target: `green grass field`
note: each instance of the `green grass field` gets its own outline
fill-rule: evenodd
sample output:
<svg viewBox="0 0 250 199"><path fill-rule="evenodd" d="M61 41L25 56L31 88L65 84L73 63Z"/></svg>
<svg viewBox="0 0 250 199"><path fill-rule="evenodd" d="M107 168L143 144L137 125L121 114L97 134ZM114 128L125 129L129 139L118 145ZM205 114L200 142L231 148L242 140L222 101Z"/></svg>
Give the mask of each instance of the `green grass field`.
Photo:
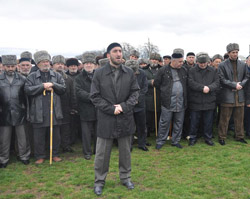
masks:
<svg viewBox="0 0 250 199"><path fill-rule="evenodd" d="M163 198L178 199L176 198L198 199L213 199L217 198L234 199L250 199L250 144L247 145L236 142L230 135L225 146L221 146L215 137L215 147L207 146L201 138L194 147L189 147L186 140L180 141L184 148L180 149L170 146L169 140L160 151L155 149L155 138L151 137L149 140L152 144L148 152L137 149L135 144L132 154L132 180L135 185L135 190L129 191L119 182L118 157L118 150L114 145L110 163L110 169L101 198L154 198L159 199ZM89 162L83 158L80 142L73 147L75 151L73 154L62 154L63 162L55 163L49 167L49 159L43 164L38 166L34 164L35 159L31 159L31 164L26 166L12 157L7 168L0 170L0 199L15 198L42 198L46 199L53 198L97 198L93 192L94 174L94 156Z"/></svg>

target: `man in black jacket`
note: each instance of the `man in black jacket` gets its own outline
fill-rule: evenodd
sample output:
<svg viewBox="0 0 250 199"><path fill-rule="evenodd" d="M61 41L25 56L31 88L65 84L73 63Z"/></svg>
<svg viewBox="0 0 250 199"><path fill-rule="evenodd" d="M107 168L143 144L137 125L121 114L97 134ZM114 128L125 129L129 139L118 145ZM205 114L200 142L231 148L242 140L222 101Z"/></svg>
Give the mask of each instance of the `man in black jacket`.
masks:
<svg viewBox="0 0 250 199"><path fill-rule="evenodd" d="M194 67L190 68L188 75L188 80L189 94L188 101L190 112L190 125L189 134L190 138L189 141L189 145L192 146L196 143L197 139L197 133L199 124L202 117L203 124L205 143L211 146L215 145L212 141L213 122L213 118L214 110L216 106L216 92L219 88L219 77L215 68L208 66L209 57L207 53L198 53L196 57L197 63Z"/></svg>
<svg viewBox="0 0 250 199"><path fill-rule="evenodd" d="M235 43L231 43L227 45L227 51L230 58L223 62L219 66L219 75L222 88L221 89L221 108L220 119L218 129L219 138L219 142L221 145L225 145L225 141L227 133L229 120L233 112L235 130L235 135L236 141L243 143L247 143L244 139L244 129L243 125L244 111L245 99L244 92L243 88L244 88L248 80L248 76L247 67L245 63L241 62L238 58L239 45Z"/></svg>
<svg viewBox="0 0 250 199"><path fill-rule="evenodd" d="M95 71L91 88L91 99L98 111L97 117L98 121L97 126L97 141L95 163L95 184L94 191L96 195L101 195L109 167L109 163L113 140L117 138L119 150L119 161L120 179L123 185L132 190L134 186L130 179L131 167L131 156L130 152L131 142L131 136L135 131L135 127L133 115L133 109L138 100L138 92L139 88L133 70L123 65L122 64L122 48L120 44L116 43L111 43L107 49L107 55L110 60L109 63Z"/></svg>
<svg viewBox="0 0 250 199"><path fill-rule="evenodd" d="M90 90L95 68L95 55L92 53L85 53L82 60L83 62L83 67L84 67L81 73L76 77L75 81L76 91L76 95L78 100L79 108L79 112L81 121L82 137L82 144L84 157L86 160L90 160L93 153L95 153L96 139L96 124L97 126L96 111L95 107L93 104L90 99ZM93 137L94 145L94 149L92 154L91 145L91 137Z"/></svg>
<svg viewBox="0 0 250 199"><path fill-rule="evenodd" d="M15 134L17 139L18 153L19 158L24 165L29 164L30 148L28 144L24 127L26 120L26 101L24 91L25 78L21 75L16 72L17 64L17 60L15 55L2 55L2 61L4 69L4 73L0 75L0 104L1 108L0 123L0 168L4 168L8 165L12 130L13 126L15 129Z"/></svg>
<svg viewBox="0 0 250 199"><path fill-rule="evenodd" d="M160 89L161 93L161 115L159 123L159 127L158 136L156 142L156 149L160 149L166 141L169 132L171 121L173 121L172 140L172 145L179 148L183 148L179 143L181 136L183 125L184 116L185 110L187 103L187 91L186 87L187 81L187 73L186 68L182 67L183 63L183 54L178 52L177 50L174 50L170 64L161 68L158 72L156 76L153 84L155 87Z"/></svg>
<svg viewBox="0 0 250 199"><path fill-rule="evenodd" d="M62 160L59 158L60 138L60 128L59 126L63 117L61 105L61 100L59 96L65 93L65 83L62 77L59 73L50 70L50 62L51 58L47 51L39 51L34 54L34 58L36 63L39 68L37 71L32 73L27 77L25 85L25 91L29 98L29 111L28 116L31 123L32 123L34 136L34 153L36 160L37 158L36 164L40 164L43 163L46 157L45 143L46 131L49 130L50 122L51 90L54 89L53 102L53 161L58 162Z"/></svg>

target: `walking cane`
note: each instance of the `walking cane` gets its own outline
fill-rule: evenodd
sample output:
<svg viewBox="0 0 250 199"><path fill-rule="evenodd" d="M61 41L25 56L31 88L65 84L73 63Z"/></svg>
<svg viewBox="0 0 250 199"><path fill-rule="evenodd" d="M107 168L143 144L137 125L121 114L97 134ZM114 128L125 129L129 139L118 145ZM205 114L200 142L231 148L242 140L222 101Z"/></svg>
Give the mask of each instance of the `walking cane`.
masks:
<svg viewBox="0 0 250 199"><path fill-rule="evenodd" d="M156 104L156 89L154 86L154 101L155 115L155 124L156 136L156 138L158 134L157 131L157 111L156 107L157 109Z"/></svg>
<svg viewBox="0 0 250 199"><path fill-rule="evenodd" d="M53 88L51 91L51 99L50 114L50 166L52 163L52 158L53 142ZM45 97L46 93L46 90L44 90L43 94Z"/></svg>

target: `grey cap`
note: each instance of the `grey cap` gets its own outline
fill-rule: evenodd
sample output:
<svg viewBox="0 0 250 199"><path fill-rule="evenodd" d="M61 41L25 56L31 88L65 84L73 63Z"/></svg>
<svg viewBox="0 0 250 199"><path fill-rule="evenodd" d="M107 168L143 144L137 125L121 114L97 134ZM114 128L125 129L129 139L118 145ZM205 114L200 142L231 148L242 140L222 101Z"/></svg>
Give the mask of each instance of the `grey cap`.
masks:
<svg viewBox="0 0 250 199"><path fill-rule="evenodd" d="M137 74L139 74L139 64L137 60L128 60L125 62L125 66L129 67L130 68Z"/></svg>
<svg viewBox="0 0 250 199"><path fill-rule="evenodd" d="M93 53L84 53L82 56L81 60L83 64L85 63L89 63L88 62L96 64L95 57L97 56Z"/></svg>
<svg viewBox="0 0 250 199"><path fill-rule="evenodd" d="M229 43L226 48L227 52L232 52L230 51L238 50L239 52L239 45L236 43Z"/></svg>
<svg viewBox="0 0 250 199"><path fill-rule="evenodd" d="M173 54L181 54L183 58L184 56L184 50L180 48L177 48L173 50Z"/></svg>
<svg viewBox="0 0 250 199"><path fill-rule="evenodd" d="M2 55L2 64L5 65L17 65L17 59L16 55Z"/></svg>
<svg viewBox="0 0 250 199"><path fill-rule="evenodd" d="M64 56L60 55L55 55L57 56L53 56L52 59L52 63L53 65L57 63L63 63L65 66L66 62Z"/></svg>
<svg viewBox="0 0 250 199"><path fill-rule="evenodd" d="M222 56L220 54L216 54L212 57L212 61L214 61L216 59L221 59L222 62L224 60Z"/></svg>
<svg viewBox="0 0 250 199"><path fill-rule="evenodd" d="M105 58L101 59L98 61L100 66L101 67L105 66L109 61L109 58Z"/></svg>
<svg viewBox="0 0 250 199"><path fill-rule="evenodd" d="M130 56L132 56L132 55L138 58L139 58L140 54L139 52L135 50L131 50L130 52Z"/></svg>
<svg viewBox="0 0 250 199"><path fill-rule="evenodd" d="M34 55L34 59L36 63L37 64L42 61L48 60L49 62L51 59L51 57L47 51L43 50L41 51L37 51Z"/></svg>
<svg viewBox="0 0 250 199"><path fill-rule="evenodd" d="M196 56L196 61L200 63L203 63L211 61L210 60L208 53L204 52L199 52L201 53L197 53Z"/></svg>
<svg viewBox="0 0 250 199"><path fill-rule="evenodd" d="M151 53L150 56L150 60L156 60L161 61L161 57L160 54L156 53Z"/></svg>
<svg viewBox="0 0 250 199"><path fill-rule="evenodd" d="M21 58L25 58L32 59L32 53L28 51L25 51L21 53L20 56Z"/></svg>
<svg viewBox="0 0 250 199"><path fill-rule="evenodd" d="M142 64L149 64L149 60L144 58L138 60L139 65Z"/></svg>

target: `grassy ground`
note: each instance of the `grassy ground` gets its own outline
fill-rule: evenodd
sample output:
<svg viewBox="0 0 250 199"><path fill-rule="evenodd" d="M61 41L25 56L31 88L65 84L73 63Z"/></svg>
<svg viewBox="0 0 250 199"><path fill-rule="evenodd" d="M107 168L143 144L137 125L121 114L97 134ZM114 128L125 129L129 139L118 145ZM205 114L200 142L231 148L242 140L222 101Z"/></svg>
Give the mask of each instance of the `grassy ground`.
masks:
<svg viewBox="0 0 250 199"><path fill-rule="evenodd" d="M250 199L250 144L246 145L234 141L230 136L226 141L226 146L220 146L216 138L214 147L207 146L201 138L194 147L188 147L187 140L182 140L183 149L172 147L168 141L160 151L155 149L155 138L148 139L152 144L148 153L137 149L135 144L132 154L132 180L135 184L135 190L129 191L119 183L118 157L118 151L116 147L113 148L110 164L110 169L103 192L102 198L155 198L159 199L164 198L176 199L179 198L196 199L200 198L205 199L223 198L228 199ZM15 198L43 198L47 199L52 198L97 198L93 192L94 172L94 157L89 161L83 159L80 142L74 146L75 153L71 154L62 154L64 161L59 163L54 163L51 167L48 160L43 164L38 166L34 164L35 159L31 159L31 164L26 166L19 162L13 156L7 168L0 170L0 199Z"/></svg>

